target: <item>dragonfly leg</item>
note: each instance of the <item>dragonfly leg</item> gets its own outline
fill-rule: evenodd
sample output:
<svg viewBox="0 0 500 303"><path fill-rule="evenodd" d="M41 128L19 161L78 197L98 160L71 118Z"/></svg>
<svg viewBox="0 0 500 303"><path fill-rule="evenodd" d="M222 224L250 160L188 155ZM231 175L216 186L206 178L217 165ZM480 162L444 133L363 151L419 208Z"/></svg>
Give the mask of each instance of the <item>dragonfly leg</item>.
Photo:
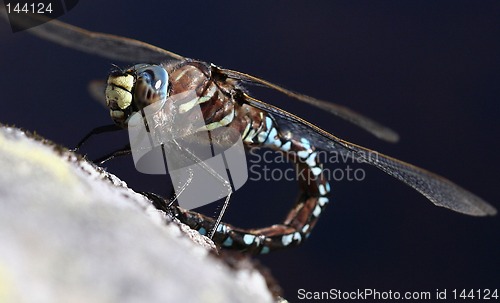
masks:
<svg viewBox="0 0 500 303"><path fill-rule="evenodd" d="M93 162L98 164L101 165L108 161L118 157L123 156L129 155L132 153L131 149L130 144L128 144L123 147L110 153L99 158L93 161Z"/></svg>
<svg viewBox="0 0 500 303"><path fill-rule="evenodd" d="M82 147L84 143L88 141L89 138L95 135L108 132L118 131L124 129L114 124L110 124L112 125L106 125L98 127L97 127L93 129L81 139L73 150L73 151L77 151Z"/></svg>

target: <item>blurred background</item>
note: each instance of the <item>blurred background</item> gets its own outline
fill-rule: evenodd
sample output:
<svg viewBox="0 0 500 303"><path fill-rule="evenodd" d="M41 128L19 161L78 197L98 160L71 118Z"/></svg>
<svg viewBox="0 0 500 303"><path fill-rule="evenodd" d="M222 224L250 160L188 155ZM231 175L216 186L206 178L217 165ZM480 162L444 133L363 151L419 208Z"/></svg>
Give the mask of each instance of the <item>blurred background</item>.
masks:
<svg viewBox="0 0 500 303"><path fill-rule="evenodd" d="M186 56L255 75L293 90L350 107L398 131L402 139L396 144L382 142L354 126L323 112L262 89L254 90L260 99L291 111L342 138L425 168L445 176L500 208L498 185L500 90L500 1L383 1L314 1L233 2L167 1L82 1L60 20L86 29L135 38ZM499 287L500 257L500 217L474 218L435 207L417 192L372 167L358 164L367 174L362 182L332 181L331 203L308 240L300 247L258 257L270 269L291 301L296 301L298 288L310 291L327 291L333 288L345 291L368 288L384 291L426 291ZM1 99L0 122L22 127L71 148L92 128L111 123L108 112L86 92L89 80L106 78L112 64L126 65L75 51L36 38L25 32L12 34L7 23L0 23L0 83ZM243 227L258 227L281 221L299 193L295 182L263 182L251 181L235 194L224 221ZM134 189L167 195L171 192L166 177L143 175L135 171L130 157L109 161L105 166ZM123 132L103 135L90 141L82 150L91 160L127 144L127 133Z"/></svg>

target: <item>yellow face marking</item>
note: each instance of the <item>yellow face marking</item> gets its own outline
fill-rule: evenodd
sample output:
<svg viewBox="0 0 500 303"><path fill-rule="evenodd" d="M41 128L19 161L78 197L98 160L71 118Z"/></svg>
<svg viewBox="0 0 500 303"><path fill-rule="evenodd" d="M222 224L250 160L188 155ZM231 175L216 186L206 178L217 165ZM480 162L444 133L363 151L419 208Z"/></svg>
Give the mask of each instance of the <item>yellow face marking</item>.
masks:
<svg viewBox="0 0 500 303"><path fill-rule="evenodd" d="M109 76L108 79L107 84L109 85L113 84L113 85L121 87L130 92L131 92L134 84L134 77L129 74L125 74L127 75L115 76Z"/></svg>
<svg viewBox="0 0 500 303"><path fill-rule="evenodd" d="M120 109L124 109L130 106L132 100L132 96L131 92L134 85L134 77L128 74L127 75L115 76L109 76L107 81L107 85L105 93L106 95L106 101L108 106L111 101L115 101Z"/></svg>
<svg viewBox="0 0 500 303"><path fill-rule="evenodd" d="M123 111L115 110L110 110L110 116L113 118L122 119L124 117L124 113Z"/></svg>
<svg viewBox="0 0 500 303"><path fill-rule="evenodd" d="M105 92L106 97L106 101L109 107L109 105L110 101L115 101L121 110L122 109L126 109L131 104L132 100L132 94L129 92L119 87L108 85Z"/></svg>

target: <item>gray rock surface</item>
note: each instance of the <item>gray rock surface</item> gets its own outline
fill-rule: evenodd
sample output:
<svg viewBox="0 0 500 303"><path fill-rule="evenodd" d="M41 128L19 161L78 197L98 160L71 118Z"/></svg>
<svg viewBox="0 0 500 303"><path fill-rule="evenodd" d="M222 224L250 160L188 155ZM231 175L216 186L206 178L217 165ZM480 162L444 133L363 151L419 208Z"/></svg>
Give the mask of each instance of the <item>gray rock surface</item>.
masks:
<svg viewBox="0 0 500 303"><path fill-rule="evenodd" d="M272 298L260 273L255 270L248 270L244 272L231 270L222 262L208 253L214 247L211 241L186 227L170 222L169 218L152 207L147 199L128 188L123 181L65 150L32 138L16 128L0 127L0 302L272 302Z"/></svg>

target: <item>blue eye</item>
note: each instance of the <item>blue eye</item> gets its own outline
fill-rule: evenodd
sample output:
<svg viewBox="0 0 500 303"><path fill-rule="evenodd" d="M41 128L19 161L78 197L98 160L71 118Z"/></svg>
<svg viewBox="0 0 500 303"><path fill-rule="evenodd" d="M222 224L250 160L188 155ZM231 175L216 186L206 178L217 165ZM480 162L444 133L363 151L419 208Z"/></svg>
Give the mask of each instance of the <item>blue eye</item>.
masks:
<svg viewBox="0 0 500 303"><path fill-rule="evenodd" d="M131 69L135 69L137 74L137 78L143 80L149 85L158 93L166 93L168 86L168 78L169 80L168 74L163 67L159 65L140 64L135 66Z"/></svg>

